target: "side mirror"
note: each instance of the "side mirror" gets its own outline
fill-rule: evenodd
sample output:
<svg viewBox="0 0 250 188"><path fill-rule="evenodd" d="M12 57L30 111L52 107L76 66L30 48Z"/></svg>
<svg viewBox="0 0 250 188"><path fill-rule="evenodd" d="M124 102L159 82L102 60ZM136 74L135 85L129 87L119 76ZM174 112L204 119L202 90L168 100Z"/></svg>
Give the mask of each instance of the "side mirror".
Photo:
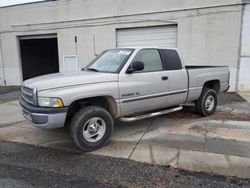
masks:
<svg viewBox="0 0 250 188"><path fill-rule="evenodd" d="M133 61L127 70L126 73L130 74L136 71L140 71L144 69L144 63L140 61L135 61L134 63Z"/></svg>

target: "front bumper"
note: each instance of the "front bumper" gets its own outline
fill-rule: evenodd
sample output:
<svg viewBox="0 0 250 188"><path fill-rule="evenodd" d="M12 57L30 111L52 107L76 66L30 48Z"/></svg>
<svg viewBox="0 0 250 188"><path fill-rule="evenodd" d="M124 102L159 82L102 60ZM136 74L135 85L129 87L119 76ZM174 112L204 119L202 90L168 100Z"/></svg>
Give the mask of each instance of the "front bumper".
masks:
<svg viewBox="0 0 250 188"><path fill-rule="evenodd" d="M23 114L25 118L35 126L47 129L59 128L64 126L67 114L68 108L68 107L59 108L55 108L39 107L33 106L29 104L21 98L20 98L19 102L23 110Z"/></svg>

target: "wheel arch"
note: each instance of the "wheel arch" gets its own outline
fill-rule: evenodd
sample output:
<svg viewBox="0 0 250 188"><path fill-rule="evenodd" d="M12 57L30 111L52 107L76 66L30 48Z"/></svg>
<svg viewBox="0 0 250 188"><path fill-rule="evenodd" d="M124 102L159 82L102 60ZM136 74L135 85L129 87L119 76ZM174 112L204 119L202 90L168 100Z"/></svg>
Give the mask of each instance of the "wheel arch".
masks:
<svg viewBox="0 0 250 188"><path fill-rule="evenodd" d="M117 104L115 100L112 96L94 96L96 97L91 97L79 99L74 101L69 105L68 112L68 119L69 119L78 111L82 108L86 106L98 106L102 107L108 111L114 119L115 118L116 118L118 114L118 109Z"/></svg>
<svg viewBox="0 0 250 188"><path fill-rule="evenodd" d="M203 90L205 88L209 88L215 90L217 94L220 92L220 81L216 79L215 80L211 80L207 81L203 84Z"/></svg>

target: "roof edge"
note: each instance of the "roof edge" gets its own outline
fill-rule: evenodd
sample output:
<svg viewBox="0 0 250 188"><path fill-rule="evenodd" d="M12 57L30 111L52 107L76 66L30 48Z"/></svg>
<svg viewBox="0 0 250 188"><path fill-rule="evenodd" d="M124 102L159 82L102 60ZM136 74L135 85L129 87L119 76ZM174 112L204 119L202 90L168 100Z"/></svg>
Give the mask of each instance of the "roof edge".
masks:
<svg viewBox="0 0 250 188"><path fill-rule="evenodd" d="M9 5L1 7L0 8L1 9L8 8L20 6L34 4L43 3L53 1L58 1L56 0L39 0L41 1L31 2L24 3L18 4Z"/></svg>

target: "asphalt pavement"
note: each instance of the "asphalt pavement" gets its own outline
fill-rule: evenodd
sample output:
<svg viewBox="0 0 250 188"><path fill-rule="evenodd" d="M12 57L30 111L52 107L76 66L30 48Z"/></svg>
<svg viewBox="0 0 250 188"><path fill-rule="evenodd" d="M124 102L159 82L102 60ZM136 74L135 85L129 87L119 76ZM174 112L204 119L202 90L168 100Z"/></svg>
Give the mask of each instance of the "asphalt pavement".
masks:
<svg viewBox="0 0 250 188"><path fill-rule="evenodd" d="M250 187L250 180L215 175L204 173L191 172L183 170L173 169L168 166L158 165L153 165L145 163L136 162L131 160L108 157L86 154L78 152L64 151L39 147L17 143L4 142L0 142L0 187L4 188L13 187L27 188L32 187L40 188L41 187L89 187L175 187L246 187Z"/></svg>

